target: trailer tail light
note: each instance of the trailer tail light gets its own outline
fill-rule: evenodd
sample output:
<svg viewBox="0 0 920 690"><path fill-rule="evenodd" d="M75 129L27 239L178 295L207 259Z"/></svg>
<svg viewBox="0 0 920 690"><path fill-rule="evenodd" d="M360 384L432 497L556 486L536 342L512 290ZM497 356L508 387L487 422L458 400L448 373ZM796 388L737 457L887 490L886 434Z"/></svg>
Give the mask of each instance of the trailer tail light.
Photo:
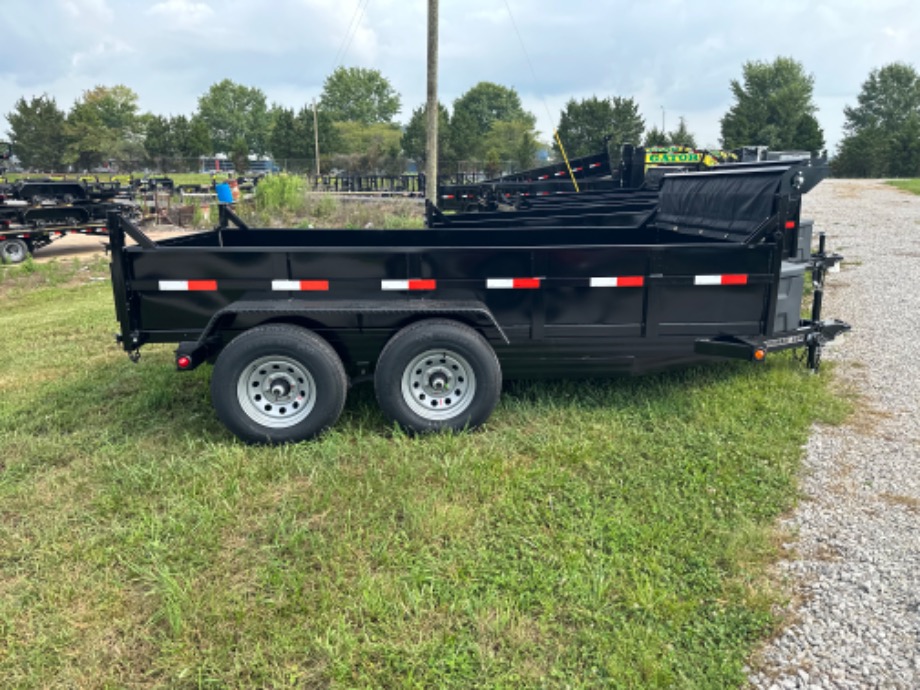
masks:
<svg viewBox="0 0 920 690"><path fill-rule="evenodd" d="M795 229L797 223L793 220L787 220L785 224L785 229L790 230Z"/></svg>
<svg viewBox="0 0 920 690"><path fill-rule="evenodd" d="M192 364L192 360L189 356L183 355L177 358L176 362L178 369L182 370L186 370L191 368Z"/></svg>

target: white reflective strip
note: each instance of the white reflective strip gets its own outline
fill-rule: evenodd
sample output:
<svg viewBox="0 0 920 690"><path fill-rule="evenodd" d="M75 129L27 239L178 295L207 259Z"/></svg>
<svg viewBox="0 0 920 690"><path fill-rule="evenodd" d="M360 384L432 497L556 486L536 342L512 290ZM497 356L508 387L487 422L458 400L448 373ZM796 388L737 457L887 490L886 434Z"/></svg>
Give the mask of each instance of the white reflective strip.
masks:
<svg viewBox="0 0 920 690"><path fill-rule="evenodd" d="M159 291L188 291L188 281L177 281L161 280L159 283Z"/></svg>
<svg viewBox="0 0 920 690"><path fill-rule="evenodd" d="M487 289L514 289L514 279L487 279Z"/></svg>
<svg viewBox="0 0 920 690"><path fill-rule="evenodd" d="M618 287L618 278L614 277L591 277L590 280L590 287Z"/></svg>
<svg viewBox="0 0 920 690"><path fill-rule="evenodd" d="M300 281L284 280L272 280L272 291L299 291L301 287Z"/></svg>
<svg viewBox="0 0 920 690"><path fill-rule="evenodd" d="M694 283L696 285L722 285L722 275L699 275L695 276Z"/></svg>
<svg viewBox="0 0 920 690"><path fill-rule="evenodd" d="M402 291L409 290L409 280L381 280L381 289L385 291Z"/></svg>

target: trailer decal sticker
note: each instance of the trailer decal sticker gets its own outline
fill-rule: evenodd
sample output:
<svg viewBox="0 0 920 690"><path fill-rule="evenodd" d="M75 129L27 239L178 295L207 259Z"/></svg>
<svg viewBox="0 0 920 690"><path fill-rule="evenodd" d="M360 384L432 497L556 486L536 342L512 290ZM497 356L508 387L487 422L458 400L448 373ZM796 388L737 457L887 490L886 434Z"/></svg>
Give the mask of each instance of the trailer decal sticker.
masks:
<svg viewBox="0 0 920 690"><path fill-rule="evenodd" d="M325 280L272 280L272 291L329 291L329 282Z"/></svg>
<svg viewBox="0 0 920 690"><path fill-rule="evenodd" d="M487 279L487 289L539 289L541 286L541 278L504 278L502 279Z"/></svg>
<svg viewBox="0 0 920 690"><path fill-rule="evenodd" d="M727 285L746 285L748 282L748 276L745 274L728 274L724 275L697 275L694 279L694 284L698 286Z"/></svg>
<svg viewBox="0 0 920 690"><path fill-rule="evenodd" d="M159 283L159 291L217 291L217 280L191 280L187 281L161 280Z"/></svg>
<svg viewBox="0 0 920 690"><path fill-rule="evenodd" d="M624 276L622 277L594 277L590 278L590 287L644 287L644 276Z"/></svg>
<svg viewBox="0 0 920 690"><path fill-rule="evenodd" d="M436 281L428 279L415 279L411 280L381 280L381 289L385 291L424 291L436 289Z"/></svg>

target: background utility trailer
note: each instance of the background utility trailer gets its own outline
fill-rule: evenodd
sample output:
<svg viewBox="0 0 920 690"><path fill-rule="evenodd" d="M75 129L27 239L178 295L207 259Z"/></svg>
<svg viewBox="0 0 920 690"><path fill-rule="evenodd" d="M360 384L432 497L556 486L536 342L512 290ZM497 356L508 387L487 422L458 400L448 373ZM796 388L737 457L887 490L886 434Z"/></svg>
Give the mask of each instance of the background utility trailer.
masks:
<svg viewBox="0 0 920 690"><path fill-rule="evenodd" d="M89 235L106 236L108 232L106 224L101 221L71 226L66 225L49 227L5 226L0 222L0 263L8 263L12 264L21 263L36 250L50 244L56 240L69 235Z"/></svg>
<svg viewBox="0 0 920 690"><path fill-rule="evenodd" d="M122 346L133 355L148 342L179 342L175 364L184 371L213 360L212 399L219 418L239 437L249 442L286 442L309 438L335 422L343 408L348 382L373 379L379 404L388 416L412 431L471 428L486 421L499 397L502 378L594 376L649 371L721 356L761 361L770 351L807 346L811 366L817 366L821 346L848 325L819 319L824 270L840 257L814 257L817 297L812 319L800 321L801 297L780 289L783 261L795 249L801 189L810 187L824 172L804 164L669 176L663 184L655 211L632 216L632 225L395 230L251 230L225 206L217 230L155 243L117 214L109 215L113 288ZM125 233L137 240L138 246L125 246Z"/></svg>

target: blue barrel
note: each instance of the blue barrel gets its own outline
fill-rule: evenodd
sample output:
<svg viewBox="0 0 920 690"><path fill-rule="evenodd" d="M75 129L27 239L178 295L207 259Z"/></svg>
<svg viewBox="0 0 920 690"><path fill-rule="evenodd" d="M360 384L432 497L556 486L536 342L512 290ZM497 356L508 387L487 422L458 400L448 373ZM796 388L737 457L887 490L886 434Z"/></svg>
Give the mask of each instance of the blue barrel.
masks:
<svg viewBox="0 0 920 690"><path fill-rule="evenodd" d="M217 199L219 203L233 203L233 196L229 185L225 182L216 185Z"/></svg>

